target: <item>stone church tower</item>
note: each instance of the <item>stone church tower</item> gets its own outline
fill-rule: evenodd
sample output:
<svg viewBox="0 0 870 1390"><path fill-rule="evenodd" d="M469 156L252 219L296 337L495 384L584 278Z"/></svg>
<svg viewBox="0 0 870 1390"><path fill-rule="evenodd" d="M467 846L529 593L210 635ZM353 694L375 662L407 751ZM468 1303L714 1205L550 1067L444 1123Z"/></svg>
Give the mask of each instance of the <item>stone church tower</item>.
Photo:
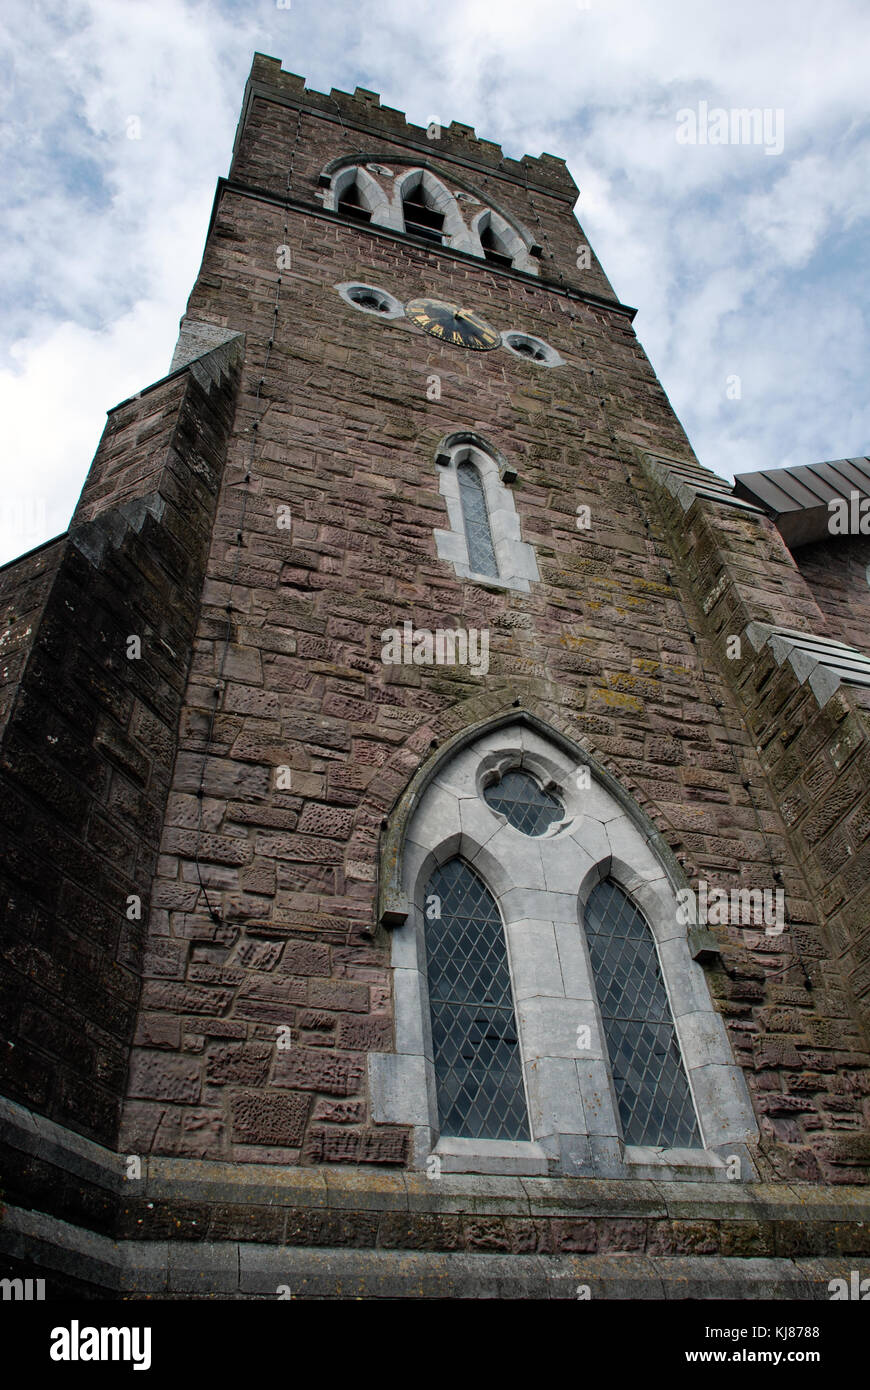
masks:
<svg viewBox="0 0 870 1390"><path fill-rule="evenodd" d="M318 93L262 55L255 56L228 178L219 180L204 253L168 375L113 408L68 532L2 569L2 1180L4 1273L46 1277L50 1296L575 1296L826 1297L833 1276L870 1272L870 682L868 538L829 531L827 500L847 496L860 523L870 472L866 459L724 481L698 462L572 209L578 192L560 158L512 158L465 125L414 127L370 91Z"/></svg>

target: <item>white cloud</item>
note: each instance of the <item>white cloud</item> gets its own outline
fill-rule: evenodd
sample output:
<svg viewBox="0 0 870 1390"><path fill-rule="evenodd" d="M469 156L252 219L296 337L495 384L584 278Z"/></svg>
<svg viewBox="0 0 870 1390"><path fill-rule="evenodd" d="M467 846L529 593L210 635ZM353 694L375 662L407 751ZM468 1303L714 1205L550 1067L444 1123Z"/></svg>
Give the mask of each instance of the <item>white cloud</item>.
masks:
<svg viewBox="0 0 870 1390"><path fill-rule="evenodd" d="M708 6L685 0L591 0L588 11L572 1L445 0L438 6L408 0L293 0L289 10L266 0L85 0L61 7L7 0L1 20L13 64L0 152L8 204L0 244L0 274L8 287L0 377L6 464L0 516L0 558L10 557L67 525L108 407L164 373L201 252L216 177L225 172L253 49L273 54L317 88L366 86L421 125L433 114L471 124L514 156L546 150L565 157L582 191L578 215L619 295L640 308L636 329L702 461L724 472L864 452L870 427L866 382L870 346L865 315L868 275L859 243L868 219L870 136L861 121L870 12L861 0L767 0ZM786 150L773 159L756 147L686 147L675 142L676 111L703 101L728 107L783 108ZM28 497L45 499L42 534L22 535L21 519L36 513ZM723 381L734 372L742 377L742 400L726 400ZM141 121L141 139L127 139L128 117Z"/></svg>

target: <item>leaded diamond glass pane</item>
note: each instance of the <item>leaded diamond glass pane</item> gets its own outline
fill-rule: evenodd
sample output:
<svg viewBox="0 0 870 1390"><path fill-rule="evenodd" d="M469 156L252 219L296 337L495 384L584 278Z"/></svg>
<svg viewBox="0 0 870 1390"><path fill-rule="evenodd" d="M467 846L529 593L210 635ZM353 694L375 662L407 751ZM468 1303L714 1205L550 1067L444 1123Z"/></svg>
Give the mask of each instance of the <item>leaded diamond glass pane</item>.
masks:
<svg viewBox="0 0 870 1390"><path fill-rule="evenodd" d="M476 873L457 857L434 871L426 889L426 949L440 1132L446 1136L491 1139L526 1140L530 1138L504 929L495 901Z"/></svg>
<svg viewBox="0 0 870 1390"><path fill-rule="evenodd" d="M513 770L506 773L501 780L484 790L484 798L493 809L502 813L513 827L525 834L535 836L543 835L550 826L564 817L564 809L557 799L542 789L532 777L520 770Z"/></svg>
<svg viewBox="0 0 870 1390"><path fill-rule="evenodd" d="M494 551L482 480L477 467L467 462L458 464L457 472L469 558L469 565L472 572L497 578L499 573Z"/></svg>
<svg viewBox="0 0 870 1390"><path fill-rule="evenodd" d="M610 880L603 880L593 891L586 906L585 923L596 989L624 1137L626 1144L668 1147L702 1147L694 1107L677 1040L654 941L643 916L619 886Z"/></svg>

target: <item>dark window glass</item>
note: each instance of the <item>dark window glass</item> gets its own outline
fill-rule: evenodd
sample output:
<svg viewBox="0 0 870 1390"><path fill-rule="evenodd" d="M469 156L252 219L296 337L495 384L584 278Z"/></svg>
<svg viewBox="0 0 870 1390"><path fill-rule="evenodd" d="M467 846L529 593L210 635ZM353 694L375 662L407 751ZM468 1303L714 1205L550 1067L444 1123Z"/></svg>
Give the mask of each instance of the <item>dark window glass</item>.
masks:
<svg viewBox="0 0 870 1390"><path fill-rule="evenodd" d="M541 789L535 780L523 771L513 770L506 773L499 782L484 790L484 798L493 809L502 813L513 827L527 835L536 836L543 834L553 823L561 820L564 815L564 809L557 799Z"/></svg>
<svg viewBox="0 0 870 1390"><path fill-rule="evenodd" d="M498 569L492 539L482 480L476 466L464 461L458 465L457 470L465 531L468 548L470 569L477 574L498 577Z"/></svg>
<svg viewBox="0 0 870 1390"><path fill-rule="evenodd" d="M702 1147L692 1099L677 1040L654 941L644 917L619 886L610 880L604 880L593 890L585 910L585 927L625 1144L691 1148Z"/></svg>
<svg viewBox="0 0 870 1390"><path fill-rule="evenodd" d="M442 245L444 216L426 202L422 183L403 198L403 209L406 231L430 239Z"/></svg>
<svg viewBox="0 0 870 1390"><path fill-rule="evenodd" d="M440 1133L446 1136L527 1141L530 1137L504 929L495 901L477 874L457 857L434 871L426 890L426 949Z"/></svg>

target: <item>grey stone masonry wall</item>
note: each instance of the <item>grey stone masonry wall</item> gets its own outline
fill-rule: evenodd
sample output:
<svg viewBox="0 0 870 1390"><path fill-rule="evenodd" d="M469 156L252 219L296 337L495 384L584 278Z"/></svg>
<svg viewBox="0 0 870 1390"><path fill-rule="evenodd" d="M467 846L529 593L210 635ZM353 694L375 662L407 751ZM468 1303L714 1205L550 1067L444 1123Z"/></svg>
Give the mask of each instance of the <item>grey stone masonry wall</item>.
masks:
<svg viewBox="0 0 870 1390"><path fill-rule="evenodd" d="M514 273L318 210L314 197L322 164L351 147L350 126L325 117L331 102L258 65L229 184L222 184L188 319L246 333L247 352L229 466L219 502L152 898L148 960L121 1142L129 1152L281 1164L408 1164L410 1131L375 1118L367 1085L367 1055L395 1048L391 946L375 919L383 824L434 744L521 704L605 767L667 844L689 882L786 891L788 930L779 939L723 927L709 982L761 1122L760 1174L847 1181L866 1178L868 1052L845 962L818 935L817 884L808 876L714 643L692 578L679 562L684 538L665 528L643 453L694 463L688 443L621 307L568 296L563 285ZM509 464L521 542L533 546L539 576L524 593L462 580L436 547L449 522L436 452L454 431L475 431ZM337 290L355 279L379 287L403 304L422 294L467 306L498 329L519 328L553 345L565 364L550 370L503 350L470 353L438 342L407 319L357 311ZM819 610L784 550L733 509L699 543L692 559L716 573L732 536L772 601L755 604L751 615L786 627ZM416 628L485 628L491 639L489 668L384 665L381 634L408 621ZM525 187L506 166L498 196L528 222ZM551 210L564 249L579 235L566 201ZM578 528L579 505L590 508L590 527Z"/></svg>

